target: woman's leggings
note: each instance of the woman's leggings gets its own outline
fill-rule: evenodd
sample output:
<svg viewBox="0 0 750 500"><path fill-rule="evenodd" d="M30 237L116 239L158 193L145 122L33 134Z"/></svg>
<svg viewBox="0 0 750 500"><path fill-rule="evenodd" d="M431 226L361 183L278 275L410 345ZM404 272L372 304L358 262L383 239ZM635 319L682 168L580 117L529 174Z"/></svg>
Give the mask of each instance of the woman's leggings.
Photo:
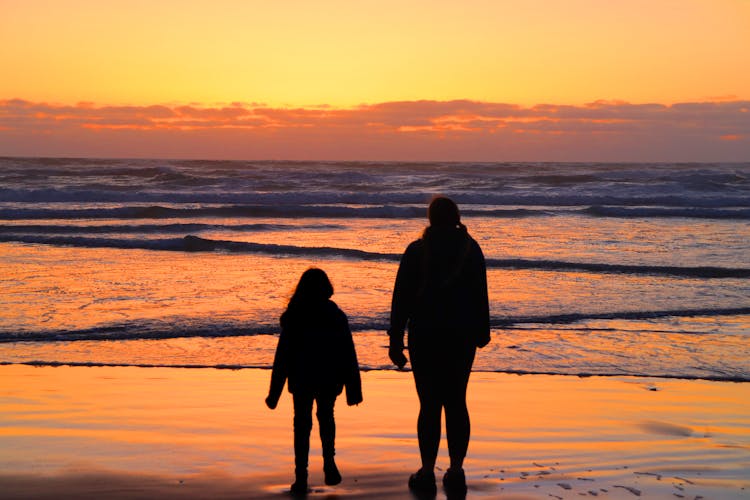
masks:
<svg viewBox="0 0 750 500"><path fill-rule="evenodd" d="M444 408L446 423L446 430L451 468L462 468L470 437L470 420L466 400L467 387L476 350L474 343L461 336L461 332L420 332L409 337L409 351L415 383L420 403L420 409L417 426L419 446L423 469L431 470L435 467L441 434L441 416Z"/></svg>

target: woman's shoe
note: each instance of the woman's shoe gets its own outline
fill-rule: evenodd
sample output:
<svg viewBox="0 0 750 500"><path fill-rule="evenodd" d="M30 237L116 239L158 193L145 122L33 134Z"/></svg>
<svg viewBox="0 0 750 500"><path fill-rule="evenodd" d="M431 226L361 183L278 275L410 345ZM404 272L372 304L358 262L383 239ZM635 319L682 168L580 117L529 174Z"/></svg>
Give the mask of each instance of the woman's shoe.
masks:
<svg viewBox="0 0 750 500"><path fill-rule="evenodd" d="M450 495L465 496L467 492L467 488L464 470L460 469L449 468L446 472L443 478L443 485L446 492Z"/></svg>
<svg viewBox="0 0 750 500"><path fill-rule="evenodd" d="M408 483L410 490L418 494L434 496L437 494L437 490L434 472L431 471L427 472L421 469L410 476Z"/></svg>

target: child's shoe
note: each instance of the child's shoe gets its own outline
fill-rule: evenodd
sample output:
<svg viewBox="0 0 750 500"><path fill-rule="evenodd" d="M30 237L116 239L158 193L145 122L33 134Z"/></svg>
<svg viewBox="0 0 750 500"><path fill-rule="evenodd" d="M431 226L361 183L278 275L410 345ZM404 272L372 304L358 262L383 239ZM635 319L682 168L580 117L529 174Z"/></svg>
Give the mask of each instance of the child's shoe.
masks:
<svg viewBox="0 0 750 500"><path fill-rule="evenodd" d="M296 480L291 486L291 493L295 496L306 496L308 492L308 485L306 480L302 481L303 480Z"/></svg>
<svg viewBox="0 0 750 500"><path fill-rule="evenodd" d="M329 459L324 461L324 465L325 485L336 485L342 482L342 477L333 459Z"/></svg>
<svg viewBox="0 0 750 500"><path fill-rule="evenodd" d="M295 472L295 482L291 486L291 491L292 495L297 496L306 496L309 491L308 487L307 476L308 478L307 471L302 472L302 471Z"/></svg>

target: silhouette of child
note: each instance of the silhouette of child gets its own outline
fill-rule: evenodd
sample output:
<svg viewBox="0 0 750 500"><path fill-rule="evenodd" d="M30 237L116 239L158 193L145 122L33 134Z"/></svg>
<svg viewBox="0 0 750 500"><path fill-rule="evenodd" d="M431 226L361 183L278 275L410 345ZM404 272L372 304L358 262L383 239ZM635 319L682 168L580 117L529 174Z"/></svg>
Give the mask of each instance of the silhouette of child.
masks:
<svg viewBox="0 0 750 500"><path fill-rule="evenodd" d="M335 400L345 386L348 406L356 405L363 401L357 357L347 317L331 299L333 288L325 272L316 268L310 268L303 273L285 311L280 318L281 328L273 366L269 393L265 401L268 407L272 409L276 407L286 381L293 398L294 416L295 481L291 487L292 493L304 495L307 491L309 442L312 425L312 405L316 403L324 466L325 484L330 485L339 484L342 479L334 460L335 450L335 432L334 409Z"/></svg>

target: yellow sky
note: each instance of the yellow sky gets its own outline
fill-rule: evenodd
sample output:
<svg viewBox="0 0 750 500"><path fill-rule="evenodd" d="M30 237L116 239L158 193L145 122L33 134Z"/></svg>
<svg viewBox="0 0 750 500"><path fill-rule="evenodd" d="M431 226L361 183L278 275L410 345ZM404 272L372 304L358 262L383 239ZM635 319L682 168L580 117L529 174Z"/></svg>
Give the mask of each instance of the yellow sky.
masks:
<svg viewBox="0 0 750 500"><path fill-rule="evenodd" d="M750 3L746 0L493 0L446 1L380 0L279 0L275 1L189 0L0 0L0 98L20 98L38 101L72 103L82 101L111 104L258 102L276 106L330 105L339 107L398 100L433 99L467 99L528 105L545 102L578 104L601 99L664 103L750 96Z"/></svg>

